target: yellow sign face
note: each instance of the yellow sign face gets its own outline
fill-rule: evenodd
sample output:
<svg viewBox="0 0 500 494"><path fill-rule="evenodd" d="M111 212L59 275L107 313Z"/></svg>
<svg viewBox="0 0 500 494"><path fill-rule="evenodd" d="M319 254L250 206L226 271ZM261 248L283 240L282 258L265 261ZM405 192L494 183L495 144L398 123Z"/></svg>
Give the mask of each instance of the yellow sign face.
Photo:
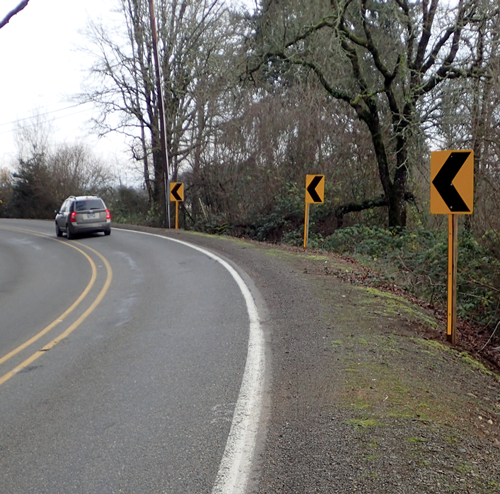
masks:
<svg viewBox="0 0 500 494"><path fill-rule="evenodd" d="M474 178L474 154L472 150L449 150L445 151L431 152L431 170L430 205L432 214L472 214L473 210Z"/></svg>
<svg viewBox="0 0 500 494"><path fill-rule="evenodd" d="M179 182L171 182L170 185L170 201L175 202L180 202L184 201L184 194L183 183Z"/></svg>
<svg viewBox="0 0 500 494"><path fill-rule="evenodd" d="M325 182L324 175L306 175L306 204L313 203L324 203L324 188Z"/></svg>

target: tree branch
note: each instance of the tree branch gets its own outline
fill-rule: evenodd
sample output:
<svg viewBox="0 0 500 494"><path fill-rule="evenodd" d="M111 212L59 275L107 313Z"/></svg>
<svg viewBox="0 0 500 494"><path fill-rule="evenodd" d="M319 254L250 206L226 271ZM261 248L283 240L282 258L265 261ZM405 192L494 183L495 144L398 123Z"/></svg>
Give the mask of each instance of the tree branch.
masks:
<svg viewBox="0 0 500 494"><path fill-rule="evenodd" d="M430 7L428 1L429 0L423 0L423 28L421 37L418 46L415 60L412 65L413 70L419 71L423 62L426 50L432 34L432 27L438 4L438 0L432 0Z"/></svg>
<svg viewBox="0 0 500 494"><path fill-rule="evenodd" d="M379 207L386 207L389 203L388 199L384 196L380 196L380 197L373 199L366 200L360 203L349 203L337 206L333 210L331 214L337 218L337 227L340 228L343 224L343 219L344 215L349 213L356 212L360 212L365 210L372 209ZM413 194L409 192L406 192L404 197L405 201L410 202L415 202L415 198Z"/></svg>
<svg viewBox="0 0 500 494"><path fill-rule="evenodd" d="M8 24L12 17L17 14L27 6L29 2L29 0L24 0L20 2L18 6L8 13L5 18L1 21L0 22L0 28L2 28L7 24Z"/></svg>

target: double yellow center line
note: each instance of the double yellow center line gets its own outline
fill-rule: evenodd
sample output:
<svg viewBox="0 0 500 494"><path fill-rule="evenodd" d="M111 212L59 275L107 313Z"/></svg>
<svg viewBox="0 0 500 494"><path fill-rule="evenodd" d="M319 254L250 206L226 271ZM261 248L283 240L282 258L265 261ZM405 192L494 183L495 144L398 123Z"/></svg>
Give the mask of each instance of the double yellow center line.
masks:
<svg viewBox="0 0 500 494"><path fill-rule="evenodd" d="M10 371L0 377L0 386L4 383L31 364L46 352L51 349L61 341L71 334L96 308L102 300L109 289L113 277L111 266L105 257L89 246L84 247L92 252L102 260L106 268L107 273L106 280L99 294L88 308L71 325L55 338L20 364ZM81 249L73 244L54 239L54 240L73 248L83 255L88 261L91 267L92 273L91 278L85 289L70 307L51 323L34 336L4 356L0 358L0 365L1 365L34 343L67 318L79 305L87 296L94 285L97 278L97 269L96 265L90 256ZM42 237L48 236L29 231L15 229L18 231L29 234Z"/></svg>

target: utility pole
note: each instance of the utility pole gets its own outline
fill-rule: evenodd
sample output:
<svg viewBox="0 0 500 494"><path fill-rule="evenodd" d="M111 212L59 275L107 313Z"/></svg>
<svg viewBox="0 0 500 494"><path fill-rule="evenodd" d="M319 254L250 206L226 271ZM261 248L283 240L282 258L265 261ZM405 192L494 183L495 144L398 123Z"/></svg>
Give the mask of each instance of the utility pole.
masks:
<svg viewBox="0 0 500 494"><path fill-rule="evenodd" d="M152 34L155 69L160 123L160 141L163 162L164 188L164 196L165 206L164 210L165 218L165 226L170 228L170 205L168 189L169 181L169 165L167 147L167 137L166 118L164 108L164 103L162 91L162 84L160 70L158 51L158 44L155 14L154 0L149 0L150 19Z"/></svg>

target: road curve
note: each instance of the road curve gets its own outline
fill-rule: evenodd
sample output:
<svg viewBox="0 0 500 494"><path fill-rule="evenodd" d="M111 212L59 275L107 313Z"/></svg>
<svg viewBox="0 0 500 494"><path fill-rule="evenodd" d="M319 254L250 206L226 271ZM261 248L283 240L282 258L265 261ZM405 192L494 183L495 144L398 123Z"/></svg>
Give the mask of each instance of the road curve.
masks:
<svg viewBox="0 0 500 494"><path fill-rule="evenodd" d="M55 239L52 222L0 220L0 470L2 474L2 491L12 493L214 493L245 492L257 434L264 375L263 341L253 296L233 265L211 253L163 238L115 229L110 237L96 235L71 241Z"/></svg>

